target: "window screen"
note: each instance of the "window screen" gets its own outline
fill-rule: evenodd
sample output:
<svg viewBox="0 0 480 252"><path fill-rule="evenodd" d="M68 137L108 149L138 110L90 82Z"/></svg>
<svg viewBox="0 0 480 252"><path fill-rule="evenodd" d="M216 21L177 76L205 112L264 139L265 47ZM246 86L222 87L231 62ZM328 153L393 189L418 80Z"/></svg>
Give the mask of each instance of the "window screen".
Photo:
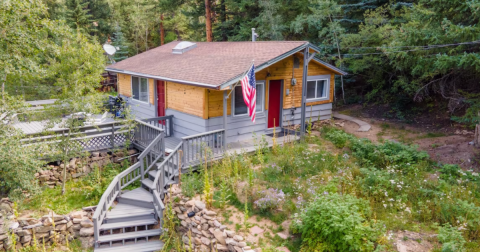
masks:
<svg viewBox="0 0 480 252"><path fill-rule="evenodd" d="M144 78L136 77L132 77L132 91L133 99L140 100L138 101L148 102L149 95L148 90L148 79Z"/></svg>
<svg viewBox="0 0 480 252"><path fill-rule="evenodd" d="M325 98L327 97L326 92L327 86L327 80L312 80L307 82L307 99L316 99Z"/></svg>
<svg viewBox="0 0 480 252"><path fill-rule="evenodd" d="M248 108L243 99L243 95L242 88L241 86L237 86L235 87L234 96L234 115L241 115L248 114ZM257 83L256 86L256 112L263 111L265 93L264 95L264 87L263 83Z"/></svg>

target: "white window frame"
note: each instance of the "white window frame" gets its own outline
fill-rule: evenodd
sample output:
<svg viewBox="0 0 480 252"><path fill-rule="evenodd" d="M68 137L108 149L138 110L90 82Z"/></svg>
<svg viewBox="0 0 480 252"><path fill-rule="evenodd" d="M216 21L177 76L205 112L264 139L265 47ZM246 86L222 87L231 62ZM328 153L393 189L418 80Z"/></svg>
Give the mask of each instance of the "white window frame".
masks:
<svg viewBox="0 0 480 252"><path fill-rule="evenodd" d="M131 79L131 98L137 102L143 103L146 104L150 104L150 93L149 95L150 89L150 83L148 78L137 76L133 76L132 74ZM147 81L147 101L143 101L138 98L140 97L134 97L133 90L133 79L134 77L139 79L139 86L141 82L141 79L146 79ZM138 86L139 90L140 90L140 85L139 88Z"/></svg>
<svg viewBox="0 0 480 252"><path fill-rule="evenodd" d="M319 76L308 76L306 85L308 85L308 82L311 81L316 81L315 88L315 97L317 94L317 90L318 86L317 81L325 81L324 90L324 92L325 96L321 97L309 98L305 101L310 102L314 102L318 101L329 100L330 98L330 80L331 76L329 75L323 75ZM304 89L307 90L308 90L308 88ZM304 95L307 97L307 94Z"/></svg>
<svg viewBox="0 0 480 252"><path fill-rule="evenodd" d="M265 81L257 81L256 83L256 87L258 90L258 86L261 85L262 87L263 95L261 105L261 110L256 111L256 113L263 113L265 108ZM232 113L233 117L237 117L248 116L249 112L247 106L247 113L241 114L235 114L235 87L233 87L232 98L232 104L231 115ZM257 106L258 109L258 104L256 104ZM241 85L240 83L239 85Z"/></svg>

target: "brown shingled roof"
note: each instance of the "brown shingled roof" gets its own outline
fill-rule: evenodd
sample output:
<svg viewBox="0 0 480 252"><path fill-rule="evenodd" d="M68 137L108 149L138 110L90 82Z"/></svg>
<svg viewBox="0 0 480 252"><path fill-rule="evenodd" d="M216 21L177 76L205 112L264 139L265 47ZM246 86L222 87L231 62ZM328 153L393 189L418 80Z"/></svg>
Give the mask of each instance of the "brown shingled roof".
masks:
<svg viewBox="0 0 480 252"><path fill-rule="evenodd" d="M150 50L108 66L106 70L119 72L123 71L146 75L150 75L159 79L171 79L218 86L245 72L254 59L256 67L308 43L304 41L278 41L236 42L195 42L197 47L182 54L172 54L172 49L181 41L175 41Z"/></svg>

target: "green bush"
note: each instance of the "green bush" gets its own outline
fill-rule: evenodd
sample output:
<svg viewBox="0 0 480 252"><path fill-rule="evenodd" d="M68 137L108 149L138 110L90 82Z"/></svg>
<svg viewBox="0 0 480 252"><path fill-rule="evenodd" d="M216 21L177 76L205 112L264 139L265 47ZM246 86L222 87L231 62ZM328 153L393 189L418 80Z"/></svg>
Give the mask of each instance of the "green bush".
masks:
<svg viewBox="0 0 480 252"><path fill-rule="evenodd" d="M384 232L383 225L371 219L372 212L368 201L362 199L358 199L351 195L344 195L324 193L315 200L308 204L293 222L292 229L294 233L300 233L303 239L302 246L302 251L373 251L375 243Z"/></svg>
<svg viewBox="0 0 480 252"><path fill-rule="evenodd" d="M438 238L439 240L442 244L442 252L461 252L465 251L465 244L466 242L462 234L457 228L453 227L449 224L448 224L441 227L440 226L439 231Z"/></svg>
<svg viewBox="0 0 480 252"><path fill-rule="evenodd" d="M184 195L188 197L192 197L203 192L204 186L204 173L203 169L200 169L200 172L194 172L190 171L187 175L182 176L182 191Z"/></svg>

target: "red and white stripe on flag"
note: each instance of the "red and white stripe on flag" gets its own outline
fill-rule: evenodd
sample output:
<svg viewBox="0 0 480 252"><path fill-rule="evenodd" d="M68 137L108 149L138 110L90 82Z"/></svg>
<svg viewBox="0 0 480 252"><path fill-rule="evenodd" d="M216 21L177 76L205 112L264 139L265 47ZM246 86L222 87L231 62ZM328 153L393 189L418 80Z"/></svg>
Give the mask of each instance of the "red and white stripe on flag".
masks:
<svg viewBox="0 0 480 252"><path fill-rule="evenodd" d="M251 68L247 71L246 75L241 79L242 90L243 96L244 101L247 106L249 113L250 119L251 117L252 122L255 122L256 108L256 87L255 72L255 68L253 64L252 64Z"/></svg>

